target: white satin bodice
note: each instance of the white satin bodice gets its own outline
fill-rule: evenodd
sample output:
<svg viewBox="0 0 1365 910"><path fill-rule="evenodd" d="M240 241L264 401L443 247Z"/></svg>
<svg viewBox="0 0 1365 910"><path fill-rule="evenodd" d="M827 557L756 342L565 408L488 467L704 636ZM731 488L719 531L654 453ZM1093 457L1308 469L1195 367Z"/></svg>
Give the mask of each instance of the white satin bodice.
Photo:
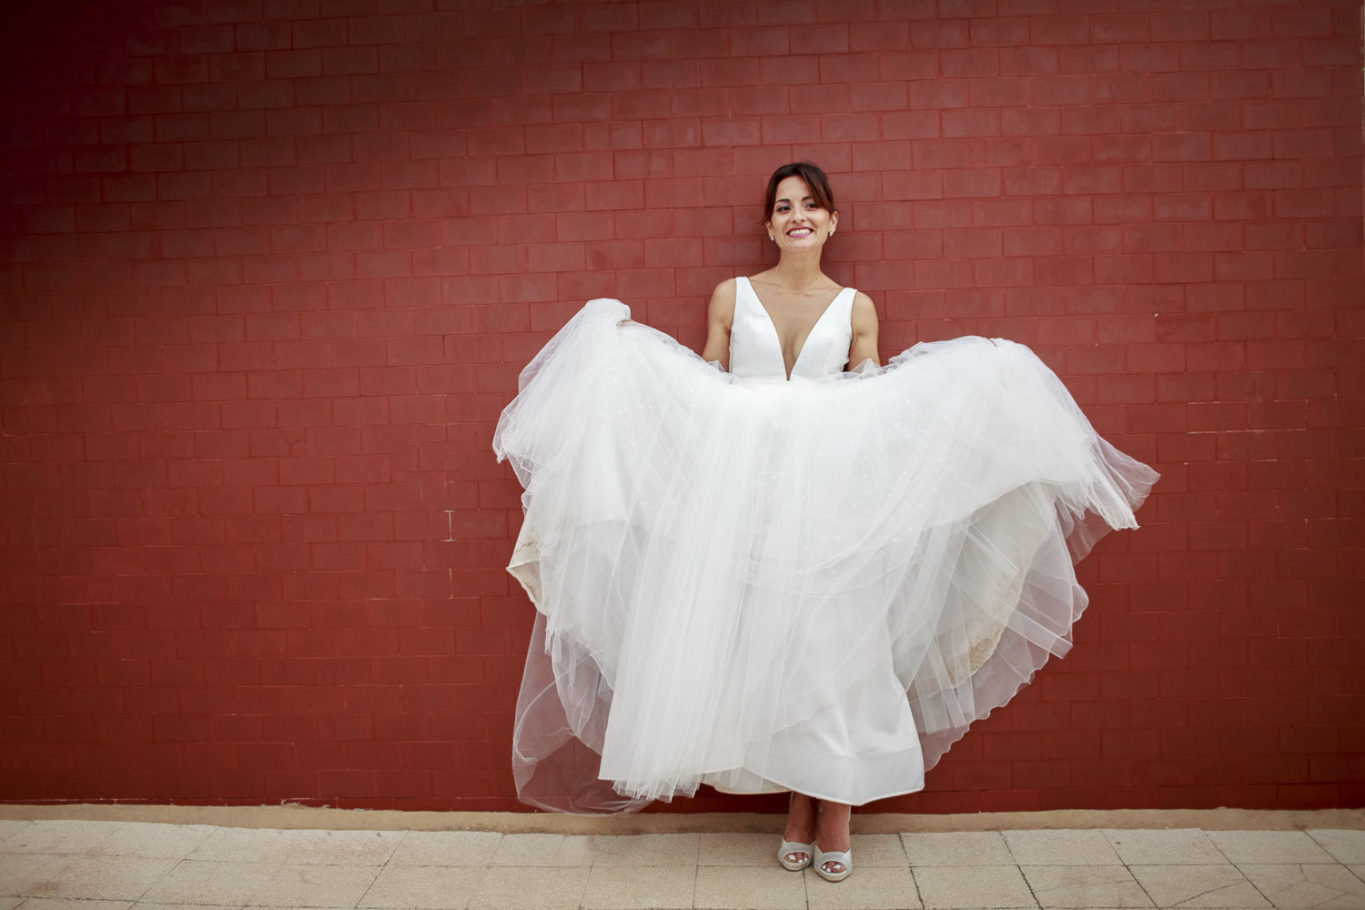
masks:
<svg viewBox="0 0 1365 910"><path fill-rule="evenodd" d="M746 378L787 379L786 368L776 327L754 290L748 277L736 277L736 300L730 335L729 364L731 374ZM810 331L793 365L791 378L818 378L843 371L847 364L852 337L851 315L856 289L844 287L826 308Z"/></svg>

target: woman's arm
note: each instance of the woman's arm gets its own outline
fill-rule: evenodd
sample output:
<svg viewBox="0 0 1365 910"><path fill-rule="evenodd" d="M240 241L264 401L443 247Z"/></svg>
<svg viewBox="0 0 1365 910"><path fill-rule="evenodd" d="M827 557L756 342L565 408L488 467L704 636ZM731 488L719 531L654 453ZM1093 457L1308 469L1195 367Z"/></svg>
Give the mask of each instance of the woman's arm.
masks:
<svg viewBox="0 0 1365 910"><path fill-rule="evenodd" d="M707 329L707 337L701 355L707 362L718 361L722 369L728 371L729 367L729 342L735 307L736 291L736 283L734 279L727 279L716 286L708 306Z"/></svg>
<svg viewBox="0 0 1365 910"><path fill-rule="evenodd" d="M869 359L876 365L881 365L878 350L878 320L872 300L865 293L857 292L853 303L851 317L852 337L849 354L849 367L856 368Z"/></svg>

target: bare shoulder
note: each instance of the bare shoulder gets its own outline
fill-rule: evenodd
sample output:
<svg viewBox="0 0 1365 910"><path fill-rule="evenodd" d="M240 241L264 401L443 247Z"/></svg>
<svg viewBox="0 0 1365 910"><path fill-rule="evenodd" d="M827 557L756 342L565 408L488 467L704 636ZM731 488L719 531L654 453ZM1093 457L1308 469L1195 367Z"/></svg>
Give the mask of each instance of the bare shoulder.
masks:
<svg viewBox="0 0 1365 910"><path fill-rule="evenodd" d="M731 298L735 296L737 284L737 279L733 277L724 280L717 284L713 291L712 298L713 300L720 296L727 296Z"/></svg>
<svg viewBox="0 0 1365 910"><path fill-rule="evenodd" d="M869 322L875 326L877 319L875 306L871 298L863 292L856 290L852 306L852 318L854 322Z"/></svg>

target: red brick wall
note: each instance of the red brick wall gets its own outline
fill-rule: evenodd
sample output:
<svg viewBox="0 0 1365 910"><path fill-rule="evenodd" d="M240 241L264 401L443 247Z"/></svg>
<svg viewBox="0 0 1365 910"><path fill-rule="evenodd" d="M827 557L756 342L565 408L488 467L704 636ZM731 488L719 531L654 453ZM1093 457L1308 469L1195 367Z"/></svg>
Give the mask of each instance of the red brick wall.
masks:
<svg viewBox="0 0 1365 910"><path fill-rule="evenodd" d="M518 486L489 453L491 430L521 367L584 298L619 295L645 320L698 344L707 292L718 279L759 269L770 255L756 222L763 178L778 163L809 156L832 172L844 219L829 260L831 275L871 293L884 320L883 352L966 331L1008 336L1036 346L1111 440L1164 472L1138 532L1108 539L1081 571L1093 597L1073 653L952 750L921 795L885 804L898 810L961 811L1071 807L1291 807L1365 804L1362 596L1362 285L1361 16L1358 2L1115 0L681 0L599 3L457 3L450 0L182 0L178 2L25 4L6 13L0 326L0 798L510 809L509 722L532 610L502 571L518 521ZM712 797L672 808L751 808L765 803Z"/></svg>

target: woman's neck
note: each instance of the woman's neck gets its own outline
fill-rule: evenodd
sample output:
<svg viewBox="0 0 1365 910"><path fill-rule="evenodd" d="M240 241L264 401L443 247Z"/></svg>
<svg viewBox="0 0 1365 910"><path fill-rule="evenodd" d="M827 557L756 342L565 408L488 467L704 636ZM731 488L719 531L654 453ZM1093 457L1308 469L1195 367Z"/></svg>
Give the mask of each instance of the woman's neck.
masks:
<svg viewBox="0 0 1365 910"><path fill-rule="evenodd" d="M797 293L803 292L827 280L820 267L820 251L813 250L808 253L783 253L771 274L770 281L782 288Z"/></svg>

